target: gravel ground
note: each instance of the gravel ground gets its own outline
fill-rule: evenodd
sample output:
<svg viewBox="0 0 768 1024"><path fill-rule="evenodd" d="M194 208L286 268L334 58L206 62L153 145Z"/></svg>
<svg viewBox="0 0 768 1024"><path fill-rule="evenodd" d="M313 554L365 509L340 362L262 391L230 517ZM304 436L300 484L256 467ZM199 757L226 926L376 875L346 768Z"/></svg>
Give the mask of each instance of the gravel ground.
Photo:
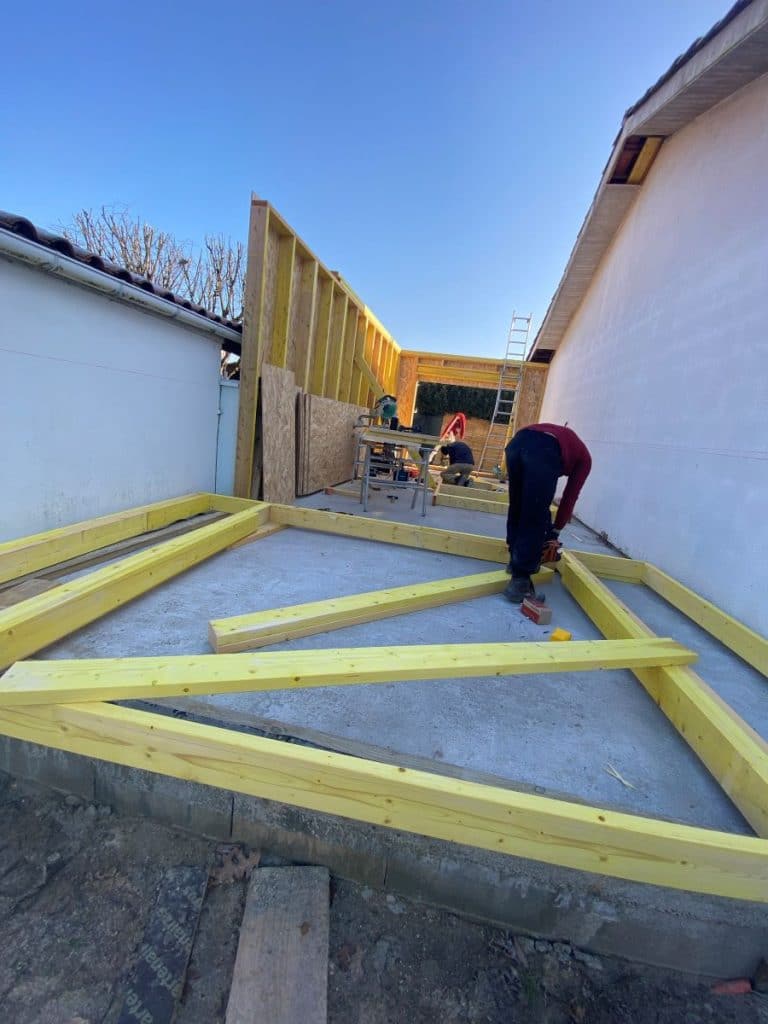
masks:
<svg viewBox="0 0 768 1024"><path fill-rule="evenodd" d="M329 964L329 1024L475 1024L708 1024L713 1021L768 1024L768 996L715 996L704 982L585 953L563 944L536 942L351 883L333 880ZM20 784L0 774L0 1021L4 1024L113 1024L120 1010L126 983L164 870L179 864L216 864L215 843L142 820L118 818L110 810ZM246 878L215 874L205 898L176 1024L215 1024L223 1022L247 884Z"/></svg>

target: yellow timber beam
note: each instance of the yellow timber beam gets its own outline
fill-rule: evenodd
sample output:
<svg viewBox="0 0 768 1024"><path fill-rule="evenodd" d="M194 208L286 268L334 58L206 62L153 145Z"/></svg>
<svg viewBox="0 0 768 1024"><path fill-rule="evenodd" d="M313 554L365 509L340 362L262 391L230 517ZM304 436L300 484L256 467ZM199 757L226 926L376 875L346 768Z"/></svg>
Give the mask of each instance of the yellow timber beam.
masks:
<svg viewBox="0 0 768 1024"><path fill-rule="evenodd" d="M581 641L564 644L533 642L422 645L236 654L98 659L19 661L0 680L0 706L126 700L321 687L437 679L501 677L534 674L688 664L698 656L671 639L652 638L647 640Z"/></svg>
<svg viewBox="0 0 768 1024"><path fill-rule="evenodd" d="M622 557L578 550L570 550L572 554L585 566L597 576L623 582L643 583L646 566L645 562Z"/></svg>
<svg viewBox="0 0 768 1024"><path fill-rule="evenodd" d="M509 582L509 577L504 571L495 571L363 593L263 611L212 621L209 627L210 644L217 653L242 651L362 623L502 592ZM546 568L535 577L537 585L548 582L554 573Z"/></svg>
<svg viewBox="0 0 768 1024"><path fill-rule="evenodd" d="M768 640L726 613L699 595L653 565L646 563L642 581L659 595L692 620L700 627L719 640L735 653L764 675L768 675Z"/></svg>
<svg viewBox="0 0 768 1024"><path fill-rule="evenodd" d="M688 666L632 670L648 693L699 757L756 832L762 836L768 836L768 745ZM650 638L655 634L571 553L565 552L556 567L565 586L604 635L609 638Z"/></svg>
<svg viewBox="0 0 768 1024"><path fill-rule="evenodd" d="M393 522L380 521L375 519L285 505L273 504L270 508L271 521L303 529L315 530L348 537L382 542L474 558L497 563L507 563L508 553L504 540L490 537Z"/></svg>
<svg viewBox="0 0 768 1024"><path fill-rule="evenodd" d="M484 492L483 497L476 497L466 494L467 488L454 488L465 492L461 495L447 492L443 484L435 496L434 504L442 506L476 512L490 513L498 515L507 516L509 504L497 500L486 499L485 494L491 492Z"/></svg>
<svg viewBox="0 0 768 1024"><path fill-rule="evenodd" d="M490 389L497 389L499 382L498 373L474 369L467 369L452 367L443 367L431 365L424 365L419 363L417 369L419 381L451 384L459 386L467 386L484 387Z"/></svg>
<svg viewBox="0 0 768 1024"><path fill-rule="evenodd" d="M469 498L473 500L494 501L508 506L509 497L508 490L504 489L495 490L481 482L477 482L473 479L472 484L468 487L442 483L440 487L440 493L451 496Z"/></svg>
<svg viewBox="0 0 768 1024"><path fill-rule="evenodd" d="M162 528L183 519L213 510L212 495L197 493L95 518L45 532L13 540L0 544L0 582L5 582L96 550L114 543Z"/></svg>
<svg viewBox="0 0 768 1024"><path fill-rule="evenodd" d="M666 822L455 779L254 736L108 704L74 704L2 709L0 732L17 739L244 794L483 849L623 879L746 900L768 902L768 841Z"/></svg>
<svg viewBox="0 0 768 1024"><path fill-rule="evenodd" d="M161 543L0 611L0 669L42 649L61 638L252 533L269 520L269 505L254 503L254 507L240 512L175 539Z"/></svg>

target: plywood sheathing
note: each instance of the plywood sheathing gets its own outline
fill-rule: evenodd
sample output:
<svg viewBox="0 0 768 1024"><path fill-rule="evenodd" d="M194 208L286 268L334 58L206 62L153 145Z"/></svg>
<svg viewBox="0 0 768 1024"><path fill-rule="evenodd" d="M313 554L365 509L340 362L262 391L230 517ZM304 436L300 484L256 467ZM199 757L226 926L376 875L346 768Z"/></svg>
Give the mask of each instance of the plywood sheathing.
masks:
<svg viewBox="0 0 768 1024"><path fill-rule="evenodd" d="M313 395L309 399L308 450L305 454L304 489L302 494L309 494L350 479L353 475L356 446L354 429L359 415L367 410L360 407Z"/></svg>
<svg viewBox="0 0 768 1024"><path fill-rule="evenodd" d="M296 466L296 389L293 372L264 363L262 367L261 390L262 443L263 455L263 497L265 501L289 504L295 500Z"/></svg>
<svg viewBox="0 0 768 1024"><path fill-rule="evenodd" d="M297 385L307 391L347 403L368 405L368 391L391 391L397 376L400 348L376 317L339 274L328 269L270 204L253 197L251 207L242 345L235 486L238 496L254 497L259 487L257 438L259 382L263 362L294 372ZM367 360L367 338L376 339L377 368Z"/></svg>

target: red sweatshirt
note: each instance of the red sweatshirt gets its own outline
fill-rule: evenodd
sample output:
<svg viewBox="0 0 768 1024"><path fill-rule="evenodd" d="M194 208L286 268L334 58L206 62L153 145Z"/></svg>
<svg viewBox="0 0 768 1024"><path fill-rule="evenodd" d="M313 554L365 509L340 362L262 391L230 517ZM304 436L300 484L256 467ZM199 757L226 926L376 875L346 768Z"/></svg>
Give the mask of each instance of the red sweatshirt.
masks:
<svg viewBox="0 0 768 1024"><path fill-rule="evenodd" d="M554 525L559 531L570 521L576 501L591 469L592 463L590 452L575 432L568 427L546 423L531 424L527 429L540 431L554 436L560 445L564 475L569 478L560 501Z"/></svg>

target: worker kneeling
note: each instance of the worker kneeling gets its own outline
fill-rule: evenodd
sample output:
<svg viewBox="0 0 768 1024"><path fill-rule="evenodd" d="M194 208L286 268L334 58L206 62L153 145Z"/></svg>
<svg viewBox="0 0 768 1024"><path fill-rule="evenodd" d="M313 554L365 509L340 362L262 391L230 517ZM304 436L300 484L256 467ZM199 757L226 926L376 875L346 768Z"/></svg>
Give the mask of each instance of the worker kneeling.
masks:
<svg viewBox="0 0 768 1024"><path fill-rule="evenodd" d="M507 544L511 558L507 570L513 576L504 595L515 604L536 593L530 577L539 570L544 552L548 547L550 558L561 529L570 521L576 501L591 469L592 461L587 447L574 431L567 427L540 422L520 430L505 448L505 455L509 486L509 507L507 521ZM568 479L553 525L550 509L559 477L566 475Z"/></svg>
<svg viewBox="0 0 768 1024"><path fill-rule="evenodd" d="M468 486L470 479L470 475L474 468L474 458L471 448L465 443L461 441L456 441L450 444L441 447L440 451L443 456L448 456L450 465L440 474L444 483Z"/></svg>

